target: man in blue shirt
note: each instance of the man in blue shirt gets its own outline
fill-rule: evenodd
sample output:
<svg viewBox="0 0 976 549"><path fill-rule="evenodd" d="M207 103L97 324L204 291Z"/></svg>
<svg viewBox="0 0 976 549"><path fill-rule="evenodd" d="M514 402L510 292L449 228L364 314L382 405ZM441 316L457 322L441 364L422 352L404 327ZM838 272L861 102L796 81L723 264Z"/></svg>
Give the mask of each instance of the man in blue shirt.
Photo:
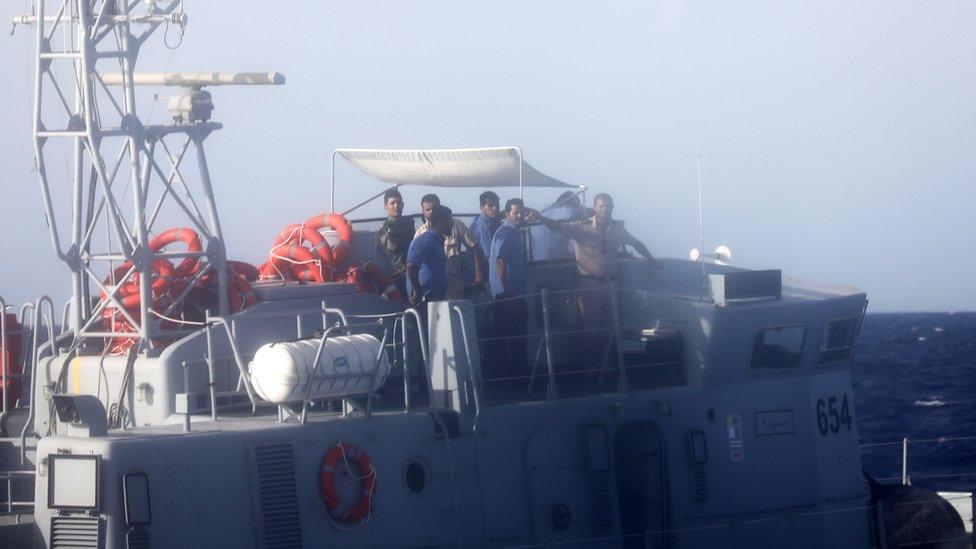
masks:
<svg viewBox="0 0 976 549"><path fill-rule="evenodd" d="M444 248L445 237L451 232L453 222L452 211L446 206L438 205L433 208L428 219L431 229L416 237L411 243L406 257L407 287L411 304L418 306L425 303L444 299L447 288L446 266L447 258Z"/></svg>
<svg viewBox="0 0 976 549"><path fill-rule="evenodd" d="M527 304L520 296L525 291L526 275L526 262L521 230L525 213L522 199L513 198L506 202L505 218L492 240L489 262L491 292L496 301L491 306L496 335L501 338L493 354L495 363L488 368L498 377L509 378L520 378L528 375L526 366L527 342L525 337L527 329ZM515 379L516 384L525 380Z"/></svg>
<svg viewBox="0 0 976 549"><path fill-rule="evenodd" d="M497 194L491 191L486 191L479 196L481 214L471 222L470 231L475 238L479 243L483 252L483 257L486 262L491 251L491 247L492 239L495 233L500 226L502 221L499 217L499 198Z"/></svg>

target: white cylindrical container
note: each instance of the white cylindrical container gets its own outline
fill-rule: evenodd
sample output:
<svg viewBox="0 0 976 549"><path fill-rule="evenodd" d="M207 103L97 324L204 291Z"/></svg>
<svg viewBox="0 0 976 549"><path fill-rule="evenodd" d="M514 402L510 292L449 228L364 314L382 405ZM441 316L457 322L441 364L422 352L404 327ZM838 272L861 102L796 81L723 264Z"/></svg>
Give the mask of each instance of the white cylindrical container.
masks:
<svg viewBox="0 0 976 549"><path fill-rule="evenodd" d="M249 366L250 380L257 394L265 400L277 404L303 400L307 393L310 399L327 399L367 394L382 385L391 368L384 353L380 353L381 343L376 337L366 334L330 337L322 350L318 372L312 380L315 356L319 346L319 339L309 339L271 343L259 348ZM311 382L311 391L307 386Z"/></svg>

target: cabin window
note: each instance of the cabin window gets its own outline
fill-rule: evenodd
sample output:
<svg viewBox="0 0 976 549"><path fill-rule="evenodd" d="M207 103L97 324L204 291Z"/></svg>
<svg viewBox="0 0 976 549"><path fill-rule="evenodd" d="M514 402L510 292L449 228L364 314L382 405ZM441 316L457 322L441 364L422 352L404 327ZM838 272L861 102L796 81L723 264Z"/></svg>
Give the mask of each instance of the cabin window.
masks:
<svg viewBox="0 0 976 549"><path fill-rule="evenodd" d="M796 326L788 326L765 328L758 331L755 338L750 363L750 370L782 370L796 368L800 363L805 332L805 326L800 325Z"/></svg>
<svg viewBox="0 0 976 549"><path fill-rule="evenodd" d="M825 326L818 356L818 365L848 361L851 357L852 349L856 336L858 321L856 317L846 318L828 321Z"/></svg>

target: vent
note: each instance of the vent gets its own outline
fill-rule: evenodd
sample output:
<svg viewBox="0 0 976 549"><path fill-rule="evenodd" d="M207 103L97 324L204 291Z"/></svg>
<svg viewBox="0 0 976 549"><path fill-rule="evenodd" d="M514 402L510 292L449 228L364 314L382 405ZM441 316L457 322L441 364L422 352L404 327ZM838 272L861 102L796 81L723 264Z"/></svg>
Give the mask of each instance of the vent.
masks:
<svg viewBox="0 0 976 549"><path fill-rule="evenodd" d="M136 527L129 530L126 540L127 545L127 549L150 549L150 537L148 529L140 527Z"/></svg>
<svg viewBox="0 0 976 549"><path fill-rule="evenodd" d="M56 516L51 518L51 548L62 548L83 549L87 548L100 549L100 523L98 517L78 516Z"/></svg>
<svg viewBox="0 0 976 549"><path fill-rule="evenodd" d="M301 530L296 489L292 449L290 444L254 446L254 460L257 478L262 529L264 536L264 546L279 548L302 548Z"/></svg>
<svg viewBox="0 0 976 549"><path fill-rule="evenodd" d="M590 477L587 487L587 498L589 502L590 512L590 525L594 528L609 528L612 524L612 507L610 485L606 475L599 475Z"/></svg>

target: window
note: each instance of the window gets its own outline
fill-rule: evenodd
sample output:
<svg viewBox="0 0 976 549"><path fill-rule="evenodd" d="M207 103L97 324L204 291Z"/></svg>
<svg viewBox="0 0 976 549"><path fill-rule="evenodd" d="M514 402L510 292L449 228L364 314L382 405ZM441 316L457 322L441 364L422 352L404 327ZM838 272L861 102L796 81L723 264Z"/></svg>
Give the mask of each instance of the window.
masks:
<svg viewBox="0 0 976 549"><path fill-rule="evenodd" d="M750 370L781 370L799 367L801 357L805 332L805 325L787 326L760 329L756 334L750 362Z"/></svg>
<svg viewBox="0 0 976 549"><path fill-rule="evenodd" d="M855 317L846 318L828 321L825 326L818 356L818 365L848 361L851 356L852 348L856 335L859 320Z"/></svg>

